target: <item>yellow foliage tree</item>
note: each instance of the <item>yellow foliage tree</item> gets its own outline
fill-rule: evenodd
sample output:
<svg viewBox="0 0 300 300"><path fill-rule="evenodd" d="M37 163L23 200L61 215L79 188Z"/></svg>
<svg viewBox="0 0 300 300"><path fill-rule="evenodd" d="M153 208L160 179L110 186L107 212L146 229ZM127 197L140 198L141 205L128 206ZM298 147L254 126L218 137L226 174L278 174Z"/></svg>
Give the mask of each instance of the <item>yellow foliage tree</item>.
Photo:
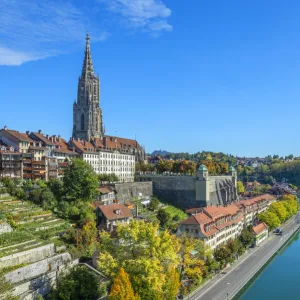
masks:
<svg viewBox="0 0 300 300"><path fill-rule="evenodd" d="M112 287L108 299L111 300L138 300L140 299L138 295L136 294L135 294L130 281L129 276L123 268L120 268L119 272L115 278L114 279Z"/></svg>

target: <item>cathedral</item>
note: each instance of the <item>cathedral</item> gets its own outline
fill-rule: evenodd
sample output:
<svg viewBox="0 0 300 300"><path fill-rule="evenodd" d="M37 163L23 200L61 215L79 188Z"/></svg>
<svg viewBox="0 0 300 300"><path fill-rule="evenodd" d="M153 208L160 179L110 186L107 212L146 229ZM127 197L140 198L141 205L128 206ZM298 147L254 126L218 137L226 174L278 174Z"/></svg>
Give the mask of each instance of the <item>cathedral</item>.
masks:
<svg viewBox="0 0 300 300"><path fill-rule="evenodd" d="M90 43L90 39L87 33L86 40L86 44L85 53L81 76L80 76L78 84L77 99L73 105L73 137L82 139L89 140L93 137L99 138L103 138L104 134L103 130L102 111L100 107L100 81L99 77L95 76L94 71L91 54Z"/></svg>
<svg viewBox="0 0 300 300"><path fill-rule="evenodd" d="M129 153L135 155L137 161L145 160L145 150L140 146L136 140L112 136L105 135L103 123L102 112L100 105L100 81L99 77L95 75L92 60L90 42L90 38L88 34L86 36L86 42L84 58L82 70L78 83L77 98L73 105L73 125L72 140L77 140L84 144L84 141L90 143L97 150L103 149L110 150L116 150Z"/></svg>

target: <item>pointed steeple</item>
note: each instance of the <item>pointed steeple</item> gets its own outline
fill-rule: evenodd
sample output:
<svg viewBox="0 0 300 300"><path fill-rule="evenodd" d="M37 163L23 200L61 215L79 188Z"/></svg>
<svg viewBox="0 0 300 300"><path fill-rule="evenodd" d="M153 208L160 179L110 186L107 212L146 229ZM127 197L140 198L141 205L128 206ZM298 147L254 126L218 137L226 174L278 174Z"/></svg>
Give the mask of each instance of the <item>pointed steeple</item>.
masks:
<svg viewBox="0 0 300 300"><path fill-rule="evenodd" d="M90 43L90 37L88 33L86 35L86 43L85 54L82 71L82 77L93 76L94 76L94 71L91 54Z"/></svg>

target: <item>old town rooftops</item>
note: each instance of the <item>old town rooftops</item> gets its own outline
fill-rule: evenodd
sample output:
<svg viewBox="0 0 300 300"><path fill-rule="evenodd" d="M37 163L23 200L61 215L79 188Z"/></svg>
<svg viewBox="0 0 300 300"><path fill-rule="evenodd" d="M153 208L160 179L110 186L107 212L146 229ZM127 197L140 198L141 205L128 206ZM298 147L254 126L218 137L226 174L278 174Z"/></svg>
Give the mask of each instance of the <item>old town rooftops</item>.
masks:
<svg viewBox="0 0 300 300"><path fill-rule="evenodd" d="M242 200L241 200L235 204L238 204L236 205L250 206L254 204L256 204L262 201L275 201L277 196L269 194L264 194L253 198Z"/></svg>
<svg viewBox="0 0 300 300"><path fill-rule="evenodd" d="M34 141L28 136L28 135L24 133L19 133L21 132L14 130L12 130L8 129L5 125L4 129L1 129L1 131L5 131L6 132L16 139L21 142L27 142L29 143Z"/></svg>
<svg viewBox="0 0 300 300"><path fill-rule="evenodd" d="M265 223L261 223L253 227L253 231L255 235L259 235L261 233L266 230L268 230L268 227Z"/></svg>

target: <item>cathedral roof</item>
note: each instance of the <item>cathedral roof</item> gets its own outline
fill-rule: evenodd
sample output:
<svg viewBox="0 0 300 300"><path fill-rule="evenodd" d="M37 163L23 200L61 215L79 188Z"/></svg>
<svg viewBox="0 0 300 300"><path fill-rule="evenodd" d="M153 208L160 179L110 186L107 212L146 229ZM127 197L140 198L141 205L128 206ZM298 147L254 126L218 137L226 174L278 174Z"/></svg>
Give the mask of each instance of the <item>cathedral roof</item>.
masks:
<svg viewBox="0 0 300 300"><path fill-rule="evenodd" d="M90 38L88 32L86 35L86 44L84 60L83 64L82 73L82 77L85 77L94 76L94 69L92 61L90 45Z"/></svg>

